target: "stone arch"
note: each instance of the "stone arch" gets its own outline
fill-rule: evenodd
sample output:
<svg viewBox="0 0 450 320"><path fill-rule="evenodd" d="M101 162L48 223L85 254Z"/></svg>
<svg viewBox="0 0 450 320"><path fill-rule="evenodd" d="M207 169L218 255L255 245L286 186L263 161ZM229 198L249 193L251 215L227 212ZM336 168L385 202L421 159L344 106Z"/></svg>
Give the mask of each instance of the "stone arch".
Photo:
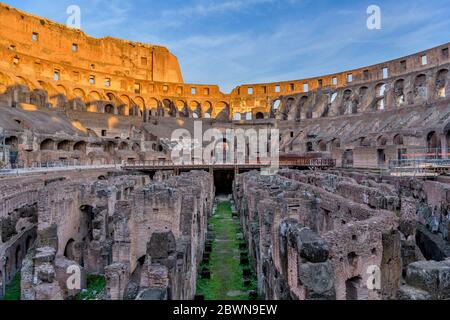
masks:
<svg viewBox="0 0 450 320"><path fill-rule="evenodd" d="M82 89L78 88L77 88L72 91L73 98L72 102L72 106L75 111L80 111L85 112L86 110L86 105L85 100L86 102L86 97L85 93Z"/></svg>
<svg viewBox="0 0 450 320"><path fill-rule="evenodd" d="M241 113L237 112L235 112L233 118L234 121L241 121L242 119Z"/></svg>
<svg viewBox="0 0 450 320"><path fill-rule="evenodd" d="M96 91L91 91L88 96L88 99L91 101L101 101L102 99L102 97L100 93Z"/></svg>
<svg viewBox="0 0 450 320"><path fill-rule="evenodd" d="M55 141L49 138L44 140L40 143L40 150L45 151L50 151L55 149Z"/></svg>
<svg viewBox="0 0 450 320"><path fill-rule="evenodd" d="M343 96L341 104L338 109L338 115L344 115L351 114L353 113L352 102L352 90L348 89L347 89L343 91Z"/></svg>
<svg viewBox="0 0 450 320"><path fill-rule="evenodd" d="M78 151L83 153L85 154L87 149L86 149L87 147L87 143L84 141L80 141L76 143L75 142L73 149L74 151Z"/></svg>
<svg viewBox="0 0 450 320"><path fill-rule="evenodd" d="M196 110L200 107L201 107L201 105L198 101L192 100L194 101L190 101L189 104L188 104L191 111L195 111Z"/></svg>
<svg viewBox="0 0 450 320"><path fill-rule="evenodd" d="M427 138L427 148L429 153L440 153L441 147L441 143L439 134L435 131L431 131L433 132L428 133Z"/></svg>
<svg viewBox="0 0 450 320"><path fill-rule="evenodd" d="M177 109L179 112L183 112L183 111L187 104L184 100L176 100L175 103L175 105Z"/></svg>
<svg viewBox="0 0 450 320"><path fill-rule="evenodd" d="M379 136L377 140L377 145L380 146L386 146L387 144L387 138L383 136Z"/></svg>
<svg viewBox="0 0 450 320"><path fill-rule="evenodd" d="M38 80L38 83L41 88L45 91L46 91L48 96L50 96L56 93L56 92L51 85L44 81L40 80Z"/></svg>
<svg viewBox="0 0 450 320"><path fill-rule="evenodd" d="M298 121L299 119L300 121L302 117L302 113L306 108L308 101L309 97L307 96L302 96L300 99L298 106L295 108L295 112L294 119Z"/></svg>
<svg viewBox="0 0 450 320"><path fill-rule="evenodd" d="M385 110L386 106L386 101L385 97L387 88L387 85L384 83L380 83L375 86L376 95L376 109L379 110Z"/></svg>
<svg viewBox="0 0 450 320"><path fill-rule="evenodd" d="M326 141L322 140L321 139L318 143L318 147L319 151L324 152L328 151L327 150L327 145Z"/></svg>
<svg viewBox="0 0 450 320"><path fill-rule="evenodd" d="M211 102L210 101L206 101L202 103L201 107L202 113L202 117L207 118L211 118L211 115L213 111L213 106Z"/></svg>
<svg viewBox="0 0 450 320"><path fill-rule="evenodd" d="M45 90L38 88L37 88L30 92L30 103L41 108L46 108L47 106L47 94Z"/></svg>
<svg viewBox="0 0 450 320"><path fill-rule="evenodd" d="M201 104L197 101L193 101L189 102L189 108L192 113L192 117L195 118L202 118L203 116L202 112L202 108Z"/></svg>
<svg viewBox="0 0 450 320"><path fill-rule="evenodd" d="M132 105L129 110L129 115L132 116L140 117L141 115L141 111L138 105L132 104Z"/></svg>
<svg viewBox="0 0 450 320"><path fill-rule="evenodd" d="M405 145L404 144L404 140L403 135L399 134L398 134L394 136L393 140L393 144L397 146Z"/></svg>
<svg viewBox="0 0 450 320"><path fill-rule="evenodd" d="M338 92L333 92L332 94L331 92L330 98L330 102L331 104L335 102L336 101L339 94Z"/></svg>
<svg viewBox="0 0 450 320"><path fill-rule="evenodd" d="M18 84L24 86L22 87L26 87L29 91L34 89L34 84L33 86L32 82L25 78L21 76L16 76L18 81Z"/></svg>
<svg viewBox="0 0 450 320"><path fill-rule="evenodd" d="M114 93L110 92L107 92L106 95L108 101L114 102L116 101L116 97Z"/></svg>
<svg viewBox="0 0 450 320"><path fill-rule="evenodd" d="M341 148L341 140L339 138L335 138L334 140L333 138L331 145L333 149L337 149L336 150Z"/></svg>
<svg viewBox="0 0 450 320"><path fill-rule="evenodd" d="M295 103L295 99L291 97L286 100L287 101L283 104L282 111L282 120L295 120L296 112Z"/></svg>
<svg viewBox="0 0 450 320"><path fill-rule="evenodd" d="M137 153L138 152L142 151L141 150L141 148L139 144L138 143L134 143L132 147L132 150Z"/></svg>
<svg viewBox="0 0 450 320"><path fill-rule="evenodd" d="M448 95L448 82L449 84L448 78L449 70L447 69L442 69L438 71L436 78L435 89L436 87L436 94L438 98L446 98Z"/></svg>
<svg viewBox="0 0 450 320"><path fill-rule="evenodd" d="M69 260L75 260L75 240L73 239L69 239L66 244L65 247L64 252L64 256Z"/></svg>
<svg viewBox="0 0 450 320"><path fill-rule="evenodd" d="M170 99L167 98L163 99L163 100L164 116L172 117L176 117L177 112L176 108L174 104Z"/></svg>
<svg viewBox="0 0 450 320"><path fill-rule="evenodd" d="M281 104L281 100L280 99L276 99L272 102L271 111L271 118L275 118L275 117L280 111Z"/></svg>
<svg viewBox="0 0 450 320"><path fill-rule="evenodd" d="M345 283L346 287L346 300L360 300L361 295L362 296L366 296L361 292L363 291L362 278L359 276L348 279Z"/></svg>
<svg viewBox="0 0 450 320"><path fill-rule="evenodd" d="M147 105L149 116L158 116L158 109L160 104L158 100L157 99L152 97L147 100Z"/></svg>
<svg viewBox="0 0 450 320"><path fill-rule="evenodd" d="M68 97L68 92L65 86L64 86L60 84L59 83L56 87L57 92L60 94L65 95L63 96Z"/></svg>
<svg viewBox="0 0 450 320"><path fill-rule="evenodd" d="M83 89L79 88L75 88L73 91L73 96L76 98L78 98L82 100L83 102L86 98L86 95Z"/></svg>
<svg viewBox="0 0 450 320"><path fill-rule="evenodd" d="M357 102L356 106L353 111L354 114L359 112L359 109L363 109L363 110L367 108L368 96L368 90L369 90L367 86L361 86L358 90L356 96L355 94L355 98Z"/></svg>
<svg viewBox="0 0 450 320"><path fill-rule="evenodd" d="M10 150L13 151L18 151L19 141L18 137L16 136L11 136L5 139L5 144L10 147Z"/></svg>
<svg viewBox="0 0 450 320"><path fill-rule="evenodd" d="M127 95L121 95L120 98L121 104L117 107L117 111L118 115L125 116L129 115L130 113L131 98Z"/></svg>
<svg viewBox="0 0 450 320"><path fill-rule="evenodd" d="M116 114L114 105L110 104L106 104L104 108L104 113L107 114Z"/></svg>
<svg viewBox="0 0 450 320"><path fill-rule="evenodd" d="M229 104L223 101L220 101L217 105L217 111L215 119L223 121L228 121L230 118L230 109Z"/></svg>
<svg viewBox="0 0 450 320"><path fill-rule="evenodd" d="M257 112L255 115L255 119L258 120L264 119L264 113L260 112Z"/></svg>
<svg viewBox="0 0 450 320"><path fill-rule="evenodd" d="M394 84L394 94L395 104L397 107L400 106L404 105L406 103L405 92L405 83L404 79L398 79Z"/></svg>
<svg viewBox="0 0 450 320"><path fill-rule="evenodd" d="M116 145L114 142L110 141L108 141L104 146L104 151L107 153L112 154L114 152Z"/></svg>
<svg viewBox="0 0 450 320"><path fill-rule="evenodd" d="M101 108L100 101L104 100L103 99L102 96L99 92L95 91L91 91L88 96L87 109L88 112L101 112Z"/></svg>
<svg viewBox="0 0 450 320"><path fill-rule="evenodd" d="M127 106L124 104L120 105L119 105L117 109L117 114L122 116L126 116L127 114Z"/></svg>
<svg viewBox="0 0 450 320"><path fill-rule="evenodd" d="M142 116L146 107L145 101L141 96L137 96L133 99L134 105L138 106L140 114L138 115Z"/></svg>
<svg viewBox="0 0 450 320"><path fill-rule="evenodd" d="M178 100L176 103L176 108L178 112L179 117L187 118L190 117L191 111L188 105L185 101L181 100Z"/></svg>
<svg viewBox="0 0 450 320"><path fill-rule="evenodd" d="M127 143L123 141L119 144L118 149L123 151L125 150L129 150L129 146L128 143Z"/></svg>
<svg viewBox="0 0 450 320"><path fill-rule="evenodd" d="M427 98L427 88L426 84L427 78L425 74L420 74L415 77L413 87L413 91L414 99L417 99L422 100Z"/></svg>
<svg viewBox="0 0 450 320"><path fill-rule="evenodd" d="M64 141L60 141L57 145L57 150L60 151L70 151L71 146L71 142L68 140L62 140Z"/></svg>

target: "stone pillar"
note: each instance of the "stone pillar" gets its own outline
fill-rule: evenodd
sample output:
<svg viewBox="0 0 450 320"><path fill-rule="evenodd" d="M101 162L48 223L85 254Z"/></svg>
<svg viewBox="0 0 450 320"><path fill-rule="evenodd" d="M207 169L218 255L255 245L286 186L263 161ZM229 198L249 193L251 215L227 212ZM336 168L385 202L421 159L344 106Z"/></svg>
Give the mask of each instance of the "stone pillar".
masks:
<svg viewBox="0 0 450 320"><path fill-rule="evenodd" d="M447 135L444 133L441 137L441 151L443 155L442 154L442 159L448 159L448 150Z"/></svg>

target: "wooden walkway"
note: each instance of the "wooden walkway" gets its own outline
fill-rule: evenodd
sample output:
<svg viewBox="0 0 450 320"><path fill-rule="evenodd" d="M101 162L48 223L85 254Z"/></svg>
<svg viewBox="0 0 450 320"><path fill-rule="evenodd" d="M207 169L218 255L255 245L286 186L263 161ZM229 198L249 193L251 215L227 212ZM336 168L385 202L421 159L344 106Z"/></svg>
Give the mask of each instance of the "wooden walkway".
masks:
<svg viewBox="0 0 450 320"><path fill-rule="evenodd" d="M162 161L146 161L133 164L127 164L122 167L126 170L135 171L148 171L171 170L250 170L254 170L266 168L270 168L271 164L266 164L259 162L253 163L231 164L227 163L221 164L222 163L212 164L176 164L171 161L160 160ZM301 158L287 161L284 160L279 162L279 168L294 168L317 169L326 169L335 167L336 163L335 159L309 158Z"/></svg>

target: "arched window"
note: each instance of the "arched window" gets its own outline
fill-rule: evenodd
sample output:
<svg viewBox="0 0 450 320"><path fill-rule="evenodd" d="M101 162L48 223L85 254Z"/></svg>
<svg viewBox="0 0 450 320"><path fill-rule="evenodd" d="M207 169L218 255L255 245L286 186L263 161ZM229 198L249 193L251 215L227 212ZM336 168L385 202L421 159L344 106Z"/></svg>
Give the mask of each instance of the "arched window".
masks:
<svg viewBox="0 0 450 320"><path fill-rule="evenodd" d="M70 141L66 140L62 141L57 144L57 150L60 151L70 151Z"/></svg>
<svg viewBox="0 0 450 320"><path fill-rule="evenodd" d="M74 148L75 151L79 151L83 153L86 153L86 146L87 146L86 142L82 141L75 143Z"/></svg>
<svg viewBox="0 0 450 320"><path fill-rule="evenodd" d="M439 71L436 80L436 86L437 94L438 98L443 98L447 97L447 95L448 73L449 73L447 69L444 69Z"/></svg>
<svg viewBox="0 0 450 320"><path fill-rule="evenodd" d="M414 94L415 98L421 99L425 99L427 98L427 94L426 79L427 81L426 75L422 74L417 76L414 82Z"/></svg>
<svg viewBox="0 0 450 320"><path fill-rule="evenodd" d="M396 134L398 135L394 136L393 143L395 145L400 146L398 145L402 145L404 144L404 140L402 135L400 134Z"/></svg>
<svg viewBox="0 0 450 320"><path fill-rule="evenodd" d="M108 114L115 114L114 110L114 106L110 104L109 104L105 106L105 113Z"/></svg>
<svg viewBox="0 0 450 320"><path fill-rule="evenodd" d="M65 247L64 254L65 257L70 260L74 260L75 258L74 246L75 242L73 239L70 239L67 243Z"/></svg>
<svg viewBox="0 0 450 320"><path fill-rule="evenodd" d="M264 119L264 114L261 112L257 112L259 113L256 113L255 117L257 120Z"/></svg>
<svg viewBox="0 0 450 320"><path fill-rule="evenodd" d="M387 88L386 84L382 83L382 84L377 85L376 89L377 105L377 110L385 110L385 98L386 88Z"/></svg>
<svg viewBox="0 0 450 320"><path fill-rule="evenodd" d="M404 91L404 80L402 79L400 79L395 82L394 87L395 100L396 106L400 106L405 104L406 101Z"/></svg>
<svg viewBox="0 0 450 320"><path fill-rule="evenodd" d="M387 144L387 140L384 136L380 136L377 140L378 147L379 146L386 146Z"/></svg>
<svg viewBox="0 0 450 320"><path fill-rule="evenodd" d="M53 140L51 139L45 139L45 140L41 142L40 146L40 150L54 150L55 146L55 144Z"/></svg>
<svg viewBox="0 0 450 320"><path fill-rule="evenodd" d="M427 145L429 156L432 157L437 156L439 159L441 155L441 145L439 135L434 131L432 132L430 132L427 136Z"/></svg>
<svg viewBox="0 0 450 320"><path fill-rule="evenodd" d="M318 146L320 151L322 152L326 152L327 150L327 144L326 142L322 140L323 141L319 141Z"/></svg>

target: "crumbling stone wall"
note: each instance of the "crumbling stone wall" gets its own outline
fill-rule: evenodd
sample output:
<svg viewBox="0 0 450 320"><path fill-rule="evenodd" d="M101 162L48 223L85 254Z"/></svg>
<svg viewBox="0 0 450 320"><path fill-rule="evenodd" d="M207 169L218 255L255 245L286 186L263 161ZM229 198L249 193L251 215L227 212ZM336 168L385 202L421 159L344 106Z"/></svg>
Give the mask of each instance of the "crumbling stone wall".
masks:
<svg viewBox="0 0 450 320"><path fill-rule="evenodd" d="M238 175L234 187L234 196L254 262L258 272L259 290L268 299L394 299L403 286L409 265L417 261L426 261L424 254L427 250L439 256L441 262L448 256L447 249L448 241L444 232L439 233L439 228L423 225L424 221L443 221L444 215L437 218L432 213L439 215L447 204L444 196L447 188L443 183L429 181L422 183L415 179L396 179L369 174L340 171L331 171L327 173L281 170L277 176L264 177L255 172ZM430 212L424 220L423 207ZM316 270L308 275L308 270Z"/></svg>
<svg viewBox="0 0 450 320"><path fill-rule="evenodd" d="M207 218L211 215L214 196L214 186L212 177L208 172L196 171L174 176L169 176L167 180L155 181L151 184L135 191L133 198L126 201L120 201L116 204L113 220L114 235L113 254L113 263L106 268L108 299L193 299L195 294L197 272L197 268L202 259L207 227Z"/></svg>
<svg viewBox="0 0 450 320"><path fill-rule="evenodd" d="M4 248L11 250L11 246L21 246L22 250L19 255L20 263L12 261L18 265L14 270L7 270L12 277L18 269L22 271L22 299L28 300L41 299L65 299L74 297L85 284L77 290L68 290L66 282L70 275L69 267L79 266L83 276L87 273L103 274L106 266L112 262L112 236L114 231L109 227L116 201L129 197L133 189L148 183L149 179L143 175L125 176L121 173L109 175L104 171L94 170L82 173L70 173L50 174L45 177L39 176L16 178L18 186L26 182L31 182L21 198L17 199L18 203L25 200L36 201L32 206L24 207L17 211L19 217L26 217L29 224L27 228L23 227L22 233L11 238L4 244L0 244L2 257ZM11 221L11 216L2 220L3 229L8 230L5 221ZM12 204L12 199L6 194L6 199ZM23 222L15 224L26 226ZM32 245L36 236L38 241Z"/></svg>

